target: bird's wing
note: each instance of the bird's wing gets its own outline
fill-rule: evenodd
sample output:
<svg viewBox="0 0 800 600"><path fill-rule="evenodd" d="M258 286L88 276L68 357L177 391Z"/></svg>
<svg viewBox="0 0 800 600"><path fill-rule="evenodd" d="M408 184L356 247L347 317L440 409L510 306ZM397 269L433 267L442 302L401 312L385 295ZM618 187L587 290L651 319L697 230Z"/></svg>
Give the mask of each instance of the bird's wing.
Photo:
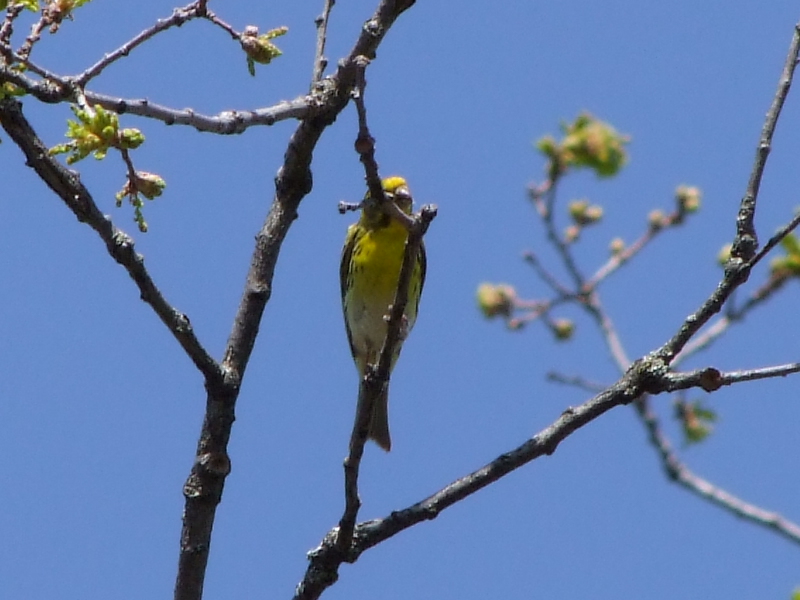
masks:
<svg viewBox="0 0 800 600"><path fill-rule="evenodd" d="M356 350L353 343L351 331L347 320L346 305L346 297L351 275L351 265L353 250L358 240L363 234L363 230L355 225L350 225L343 249L340 267L340 286L343 311L346 331L351 351L352 356L356 357Z"/></svg>

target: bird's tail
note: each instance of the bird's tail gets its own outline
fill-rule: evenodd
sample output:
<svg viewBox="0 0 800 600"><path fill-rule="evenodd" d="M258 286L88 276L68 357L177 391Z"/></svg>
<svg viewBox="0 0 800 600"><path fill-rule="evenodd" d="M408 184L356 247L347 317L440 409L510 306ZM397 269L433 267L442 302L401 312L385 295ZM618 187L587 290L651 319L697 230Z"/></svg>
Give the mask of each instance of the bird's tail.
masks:
<svg viewBox="0 0 800 600"><path fill-rule="evenodd" d="M388 452L391 448L391 442L388 419L388 384L377 398L376 398L371 417L368 438L373 440L379 447Z"/></svg>

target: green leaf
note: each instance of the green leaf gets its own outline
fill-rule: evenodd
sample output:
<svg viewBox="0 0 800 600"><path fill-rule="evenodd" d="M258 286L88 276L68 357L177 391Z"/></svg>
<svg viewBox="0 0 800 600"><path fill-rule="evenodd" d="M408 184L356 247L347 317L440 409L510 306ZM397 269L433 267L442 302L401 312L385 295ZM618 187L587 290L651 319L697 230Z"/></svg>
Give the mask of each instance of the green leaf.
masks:
<svg viewBox="0 0 800 600"><path fill-rule="evenodd" d="M166 186L166 182L157 174L141 171L137 171L133 180L129 177L124 187L115 195L117 207L121 207L123 199L127 197L130 203L134 208L134 220L142 233L148 232L148 224L144 218L143 211L144 202L142 198L152 200L161 195Z"/></svg>
<svg viewBox="0 0 800 600"><path fill-rule="evenodd" d="M717 421L717 414L711 409L703 405L700 401L688 402L680 400L675 403L675 415L681 424L684 436L684 443L688 445L698 443L706 439L711 433L713 429L711 424Z"/></svg>
<svg viewBox="0 0 800 600"><path fill-rule="evenodd" d="M255 74L255 63L264 64L268 64L274 59L282 55L282 51L273 43L269 40L284 35L288 32L288 28L284 26L273 29L261 35L258 35L258 28L254 26L247 26L240 36L240 43L247 56L247 60L248 70L253 77Z"/></svg>
<svg viewBox="0 0 800 600"><path fill-rule="evenodd" d="M132 128L120 129L118 115L112 111L105 110L102 106L98 105L91 110L79 108L75 106L70 107L78 120L68 120L66 137L72 140L65 144L59 144L50 150L51 155L66 153L70 153L67 159L67 164L73 164L92 154L96 159L101 160L106 157L109 149L114 148L127 150L136 148L144 142L144 136L139 129Z"/></svg>
<svg viewBox="0 0 800 600"><path fill-rule="evenodd" d="M800 257L800 241L794 233L788 233L781 241L781 246L786 250L787 254L794 255Z"/></svg>
<svg viewBox="0 0 800 600"><path fill-rule="evenodd" d="M13 0L10 2L7 0L0 0L0 10L4 10L10 5L22 5L26 9L33 12L39 12L40 9L38 0Z"/></svg>
<svg viewBox="0 0 800 600"><path fill-rule="evenodd" d="M627 155L624 147L629 141L629 137L620 134L610 125L593 117L588 113L581 113L573 123L562 127L566 135L561 144L566 154L567 164L579 168L584 167L592 169L601 177L609 177L615 175L627 161Z"/></svg>

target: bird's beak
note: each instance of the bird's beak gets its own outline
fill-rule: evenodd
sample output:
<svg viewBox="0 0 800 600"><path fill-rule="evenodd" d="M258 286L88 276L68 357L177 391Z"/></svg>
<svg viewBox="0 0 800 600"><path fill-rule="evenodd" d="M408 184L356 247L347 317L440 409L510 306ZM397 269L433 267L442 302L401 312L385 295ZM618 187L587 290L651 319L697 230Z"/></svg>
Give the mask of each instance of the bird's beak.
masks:
<svg viewBox="0 0 800 600"><path fill-rule="evenodd" d="M410 204L412 201L411 193L408 187L403 185L395 189L394 193L392 195L393 200L402 204Z"/></svg>
<svg viewBox="0 0 800 600"><path fill-rule="evenodd" d="M394 192L396 197L402 198L406 198L410 199L411 197L410 191L406 185L400 185Z"/></svg>

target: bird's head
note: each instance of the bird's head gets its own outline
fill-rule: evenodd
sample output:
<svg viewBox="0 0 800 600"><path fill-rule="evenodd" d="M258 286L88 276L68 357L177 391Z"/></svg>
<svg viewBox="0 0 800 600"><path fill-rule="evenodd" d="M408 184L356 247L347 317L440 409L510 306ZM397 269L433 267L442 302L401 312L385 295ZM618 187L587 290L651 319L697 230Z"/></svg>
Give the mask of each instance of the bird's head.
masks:
<svg viewBox="0 0 800 600"><path fill-rule="evenodd" d="M406 180L399 176L393 176L382 179L382 187L388 200L395 203L397 207L407 214L411 214L413 201ZM361 217L362 223L371 225L375 227L384 227L388 225L391 219L390 214L380 206L377 202L373 201L368 190L364 200Z"/></svg>

